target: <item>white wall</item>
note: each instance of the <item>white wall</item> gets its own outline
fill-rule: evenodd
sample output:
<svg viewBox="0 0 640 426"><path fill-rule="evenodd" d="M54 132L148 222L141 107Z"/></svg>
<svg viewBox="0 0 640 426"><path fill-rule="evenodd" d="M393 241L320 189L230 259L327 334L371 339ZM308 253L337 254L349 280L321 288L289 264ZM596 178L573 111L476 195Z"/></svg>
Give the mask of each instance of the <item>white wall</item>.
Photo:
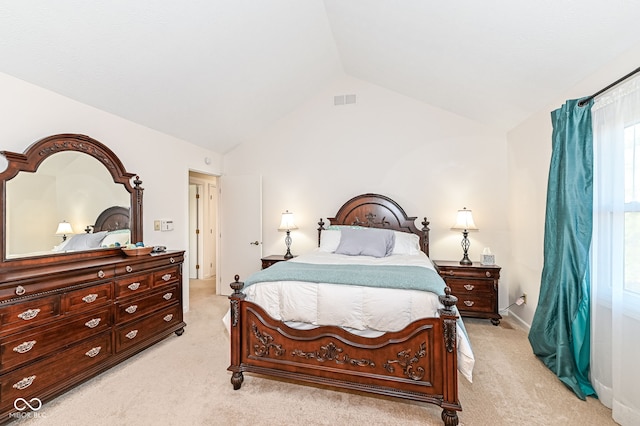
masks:
<svg viewBox="0 0 640 426"><path fill-rule="evenodd" d="M552 129L550 113L561 106L567 99L578 99L595 93L638 67L638 59L640 55L640 45L615 59L608 65L581 82L514 129L508 135L508 168L509 182L508 191L509 205L508 209L510 258L510 299L514 299L523 293L527 293L527 305L511 307L511 314L522 321L523 325L530 326L538 301L541 275L544 261L543 252L546 192L551 149L551 141Z"/></svg>
<svg viewBox="0 0 640 426"><path fill-rule="evenodd" d="M449 229L454 223L457 210L463 207L471 208L480 231L471 233L470 258L478 262L483 247L491 247L504 271L500 296L500 307L506 307L508 281L507 192L506 139L505 135L466 119L374 85L349 77L343 77L334 82L258 137L240 146L224 156L224 174L235 175L254 173L263 175L263 255L284 254L284 235L277 230L282 212L286 209L294 212L298 230L292 232L292 253L297 254L315 248L317 241L317 220L334 215L342 204L353 196L367 192L384 194L397 201L409 215L418 216L417 227L425 215L431 222L431 258L458 260L462 257L461 233ZM342 94L357 94L356 105L333 106L333 96Z"/></svg>
<svg viewBox="0 0 640 426"><path fill-rule="evenodd" d="M21 153L32 143L44 137L61 133L78 133L87 135L105 144L119 156L127 171L139 174L144 186L144 236L146 245L165 245L170 249L186 249L188 245L188 177L189 169L211 174L220 174L222 170L222 157L218 154L184 141L123 119L4 74L0 73L0 115L2 122L0 129L0 149ZM153 231L153 219L166 219L174 220L175 230L171 232ZM188 296L188 273L184 273L184 293ZM7 162L0 158L0 170L4 170ZM204 162L205 157L212 159L209 165ZM188 297L185 297L185 309L188 309Z"/></svg>

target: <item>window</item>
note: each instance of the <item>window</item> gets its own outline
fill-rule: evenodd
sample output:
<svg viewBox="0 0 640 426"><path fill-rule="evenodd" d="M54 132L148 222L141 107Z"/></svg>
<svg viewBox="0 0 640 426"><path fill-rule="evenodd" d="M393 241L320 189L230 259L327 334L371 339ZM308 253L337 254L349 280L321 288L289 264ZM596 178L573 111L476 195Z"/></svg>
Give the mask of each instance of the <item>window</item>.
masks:
<svg viewBox="0 0 640 426"><path fill-rule="evenodd" d="M640 295L640 179L640 123L625 128L624 141L624 252L624 290L635 293Z"/></svg>

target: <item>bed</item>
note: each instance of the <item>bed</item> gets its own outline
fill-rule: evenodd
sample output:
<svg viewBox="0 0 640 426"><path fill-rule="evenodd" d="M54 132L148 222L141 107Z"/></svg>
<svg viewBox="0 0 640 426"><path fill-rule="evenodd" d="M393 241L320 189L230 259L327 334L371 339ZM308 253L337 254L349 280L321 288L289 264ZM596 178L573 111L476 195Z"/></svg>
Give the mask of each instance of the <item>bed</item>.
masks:
<svg viewBox="0 0 640 426"><path fill-rule="evenodd" d="M130 208L121 206L111 206L102 211L97 217L95 223L86 227L84 234L76 234L59 245L55 246L53 252L69 252L102 248L110 248L124 246L130 242Z"/></svg>
<svg viewBox="0 0 640 426"><path fill-rule="evenodd" d="M240 389L247 372L436 404L442 408L441 417L445 425L457 425L461 405L458 399L458 364L460 359L468 371L462 372L470 381L473 358L464 327L455 307L457 301L435 270L429 271L429 223L425 218L419 231L415 225L416 217L409 217L395 201L383 195L364 194L347 201L327 225L321 218L318 230L318 250L285 262L280 262L241 281L237 275L231 286L229 321L231 348L231 382L235 390ZM400 289L388 289L382 275L402 283ZM431 280L432 291L424 291L422 280ZM459 347L465 347L465 354L460 353ZM315 304L319 309L310 314ZM356 308L367 305L370 309Z"/></svg>

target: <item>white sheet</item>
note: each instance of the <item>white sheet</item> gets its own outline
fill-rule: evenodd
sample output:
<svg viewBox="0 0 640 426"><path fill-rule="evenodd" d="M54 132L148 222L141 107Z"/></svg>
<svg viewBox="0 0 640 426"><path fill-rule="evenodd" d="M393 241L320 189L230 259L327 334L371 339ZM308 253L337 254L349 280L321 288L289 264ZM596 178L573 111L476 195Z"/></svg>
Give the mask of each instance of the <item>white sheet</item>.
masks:
<svg viewBox="0 0 640 426"><path fill-rule="evenodd" d="M353 333L368 337L378 336L387 331L397 331L405 327L411 322L421 318L438 316L437 310L442 307L436 295L430 292L332 284L326 283L292 282L265 282L252 285L245 289L246 299L259 305L272 317L286 322L290 326L298 328L310 328L321 325L339 325ZM411 265L434 269L432 263L424 253L413 255L394 255L382 258L340 255L317 250L307 254L299 256L288 261L321 264L398 265ZM475 359L466 334L457 326L458 368L461 374L471 382ZM228 327L228 315L225 321Z"/></svg>

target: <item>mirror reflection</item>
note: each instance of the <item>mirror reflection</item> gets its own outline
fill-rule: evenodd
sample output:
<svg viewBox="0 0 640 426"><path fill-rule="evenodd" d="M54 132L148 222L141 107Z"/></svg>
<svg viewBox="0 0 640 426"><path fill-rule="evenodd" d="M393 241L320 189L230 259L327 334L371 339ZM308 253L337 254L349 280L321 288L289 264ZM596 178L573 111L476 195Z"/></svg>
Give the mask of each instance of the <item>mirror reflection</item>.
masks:
<svg viewBox="0 0 640 426"><path fill-rule="evenodd" d="M129 238L128 212L130 208L131 196L123 184L114 183L114 179L103 164L91 155L73 151L62 151L49 156L41 163L36 172L32 173L22 171L6 182L5 230L6 242L6 258L15 258L82 250L113 246L116 242L121 243ZM100 230L94 235L89 235L102 212L114 207L120 207L126 213L120 216L121 223L115 222L109 233L110 238L104 239L106 231ZM114 228L124 228L119 231Z"/></svg>

